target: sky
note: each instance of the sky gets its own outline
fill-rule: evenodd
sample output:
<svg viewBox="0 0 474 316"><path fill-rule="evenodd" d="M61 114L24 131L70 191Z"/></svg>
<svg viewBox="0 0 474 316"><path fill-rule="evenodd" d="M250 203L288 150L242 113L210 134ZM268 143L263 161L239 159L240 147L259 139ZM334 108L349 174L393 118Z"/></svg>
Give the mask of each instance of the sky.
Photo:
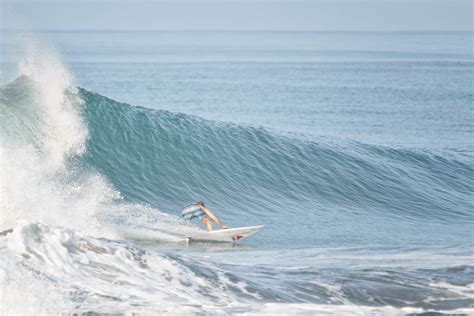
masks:
<svg viewBox="0 0 474 316"><path fill-rule="evenodd" d="M193 1L185 0L172 1L156 0L28 0L0 0L1 20L0 29L41 30L219 30L270 30L357 31L473 31L473 0L292 0L197 0Z"/></svg>

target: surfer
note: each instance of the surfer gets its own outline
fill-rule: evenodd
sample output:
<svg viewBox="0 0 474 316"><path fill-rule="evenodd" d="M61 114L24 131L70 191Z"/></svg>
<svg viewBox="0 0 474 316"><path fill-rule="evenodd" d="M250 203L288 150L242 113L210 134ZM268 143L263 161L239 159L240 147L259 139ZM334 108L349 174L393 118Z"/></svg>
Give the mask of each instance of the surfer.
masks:
<svg viewBox="0 0 474 316"><path fill-rule="evenodd" d="M205 203L201 201L188 205L183 208L181 212L182 217L186 220L191 220L195 218L200 218L204 223L209 231L213 230L212 224L210 220L211 219L216 223L223 229L230 228L227 226L222 224L222 223L209 209L205 207Z"/></svg>

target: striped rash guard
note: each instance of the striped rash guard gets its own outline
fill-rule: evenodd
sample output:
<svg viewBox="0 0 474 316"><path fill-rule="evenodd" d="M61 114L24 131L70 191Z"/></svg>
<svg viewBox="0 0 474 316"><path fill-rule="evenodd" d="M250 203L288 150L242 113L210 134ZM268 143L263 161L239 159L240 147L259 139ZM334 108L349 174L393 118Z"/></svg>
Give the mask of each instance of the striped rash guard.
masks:
<svg viewBox="0 0 474 316"><path fill-rule="evenodd" d="M206 216L205 212L200 208L200 205L196 204L191 204L186 206L182 209L181 214L182 218L186 220L191 220L195 218L202 218Z"/></svg>

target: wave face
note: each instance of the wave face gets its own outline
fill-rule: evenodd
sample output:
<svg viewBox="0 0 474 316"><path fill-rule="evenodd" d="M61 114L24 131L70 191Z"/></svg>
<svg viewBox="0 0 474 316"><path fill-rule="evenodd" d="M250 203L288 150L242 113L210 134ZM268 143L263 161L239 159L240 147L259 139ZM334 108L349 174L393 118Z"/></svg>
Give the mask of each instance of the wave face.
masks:
<svg viewBox="0 0 474 316"><path fill-rule="evenodd" d="M280 242L301 243L306 241L310 243L329 242L342 233L352 236L357 243L374 233L379 241L393 243L393 229L402 230L401 243L405 245L410 236L409 231L416 227L421 231L427 230L428 238L438 238L430 233L428 227L437 227L447 222L457 229L465 223L472 223L472 205L470 196L474 188L474 167L471 153L454 151L436 152L383 147L351 142L344 142L321 138L320 142L310 142L273 134L263 129L213 122L181 114L153 110L122 104L80 88L90 133L86 160L109 179L128 201L156 206L176 214L181 206L192 201L203 199L221 214L224 220L237 226L264 223L288 234ZM391 227L386 236L379 229L385 226ZM359 227L354 233L353 220L356 216ZM412 235L415 241L420 241L418 233ZM331 226L338 222L337 233ZM314 227L309 223L318 223L316 232Z"/></svg>
<svg viewBox="0 0 474 316"><path fill-rule="evenodd" d="M33 56L22 66L22 76L0 88L1 186L0 251L1 313L45 314L71 312L216 313L331 313L393 314L422 312L427 310L472 312L473 301L472 290L472 194L474 187L474 167L471 151L432 151L385 147L323 138L318 141L306 141L251 127L213 122L182 114L148 109L124 104L76 86L66 68L54 59ZM189 251L177 251L187 226L176 216L181 206L201 198L230 226L265 224L266 228L245 246L226 251L225 246L202 245ZM171 250L162 250L169 243L173 244Z"/></svg>

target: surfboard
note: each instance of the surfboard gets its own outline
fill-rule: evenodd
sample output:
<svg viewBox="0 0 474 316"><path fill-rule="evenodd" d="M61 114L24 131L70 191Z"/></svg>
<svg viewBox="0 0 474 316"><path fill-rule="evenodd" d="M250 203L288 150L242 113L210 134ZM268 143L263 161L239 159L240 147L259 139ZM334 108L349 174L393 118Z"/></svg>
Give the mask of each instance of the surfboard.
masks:
<svg viewBox="0 0 474 316"><path fill-rule="evenodd" d="M194 232L187 236L189 239L189 241L202 241L225 242L236 242L244 239L258 232L265 225L258 225L260 226L255 226L236 228L222 229L211 231L200 231Z"/></svg>

